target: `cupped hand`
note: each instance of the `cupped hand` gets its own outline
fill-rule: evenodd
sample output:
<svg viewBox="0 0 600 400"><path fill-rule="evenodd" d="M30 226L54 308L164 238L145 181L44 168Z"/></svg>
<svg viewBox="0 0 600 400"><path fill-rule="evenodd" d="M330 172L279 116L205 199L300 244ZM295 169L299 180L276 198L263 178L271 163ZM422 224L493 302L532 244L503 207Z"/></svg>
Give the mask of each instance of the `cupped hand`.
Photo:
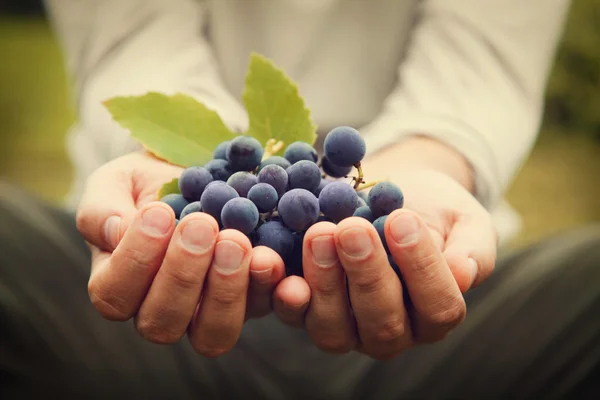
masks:
<svg viewBox="0 0 600 400"><path fill-rule="evenodd" d="M91 301L100 314L108 320L125 321L133 318L135 327L144 338L155 343L175 343L187 333L195 351L207 356L217 356L231 349L238 340L244 321L249 318L262 316L271 311L272 291L284 275L284 263L269 249L258 247L253 249L248 238L238 231L226 230L220 232L216 220L205 213L190 213L176 226L174 213L168 205L156 201L156 194L161 185L180 174L182 169L163 162L145 153L140 152L124 156L104 165L92 174L88 180L77 214L77 226L92 250L92 265L88 288Z"/></svg>
<svg viewBox="0 0 600 400"><path fill-rule="evenodd" d="M275 308L281 319L291 325L305 327L314 343L323 350L340 353L357 350L377 359L389 359L416 345L439 341L462 322L467 312L463 293L484 281L493 270L496 256L497 237L489 214L465 188L446 174L427 170L414 170L409 173L395 175L391 180L403 189L405 196L405 207L390 214L385 225L385 237L392 259L400 267L401 281L388 263L388 257L377 232L367 220L355 217L345 219L337 225L323 222L311 227L305 235L303 257L304 280L297 277L286 278L277 288Z"/></svg>

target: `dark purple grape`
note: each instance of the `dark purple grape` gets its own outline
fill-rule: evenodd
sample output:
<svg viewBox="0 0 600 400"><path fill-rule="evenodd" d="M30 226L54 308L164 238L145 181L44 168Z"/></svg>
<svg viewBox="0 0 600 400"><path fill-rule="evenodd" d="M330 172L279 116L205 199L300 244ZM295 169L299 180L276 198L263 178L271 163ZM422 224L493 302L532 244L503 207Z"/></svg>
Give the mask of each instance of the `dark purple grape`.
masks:
<svg viewBox="0 0 600 400"><path fill-rule="evenodd" d="M319 216L319 201L312 193L304 189L292 189L283 195L279 202L278 209L279 215L286 226L295 231L302 231L307 229L316 222Z"/></svg>
<svg viewBox="0 0 600 400"><path fill-rule="evenodd" d="M336 182L333 182L326 186L321 192L319 196L319 204L321 212L326 216L337 222L353 215L358 206L358 196L352 186L345 182L340 181Z"/></svg>
<svg viewBox="0 0 600 400"><path fill-rule="evenodd" d="M352 127L340 126L330 131L326 136L324 142L324 152L326 157L333 163L341 167L350 167L359 163L365 155L366 151L366 145L364 140L358 131Z"/></svg>
<svg viewBox="0 0 600 400"><path fill-rule="evenodd" d="M265 167L268 165L277 165L281 167L285 170L292 165L291 164L287 159L279 156L271 156L262 161L259 167L259 172Z"/></svg>
<svg viewBox="0 0 600 400"><path fill-rule="evenodd" d="M247 235L251 233L255 228L259 220L259 213L253 202L246 198L240 197L229 200L223 207L221 214L221 219L224 229L235 229Z"/></svg>
<svg viewBox="0 0 600 400"><path fill-rule="evenodd" d="M292 252L294 247L294 238L291 231L278 221L269 221L260 226L257 230L257 235L256 246L265 246L270 248L273 250L284 260L288 258Z"/></svg>
<svg viewBox="0 0 600 400"><path fill-rule="evenodd" d="M179 178L178 184L180 192L186 200L193 202L199 200L206 186L214 180L210 172L206 169L202 167L189 167L182 172Z"/></svg>
<svg viewBox="0 0 600 400"><path fill-rule="evenodd" d="M353 216L361 217L367 220L372 223L374 220L373 215L371 209L367 206L364 206L357 208L354 213Z"/></svg>
<svg viewBox="0 0 600 400"><path fill-rule="evenodd" d="M174 212L176 219L179 219L180 215L182 211L189 203L182 195L178 194L168 194L160 199L160 201L166 203L171 207Z"/></svg>
<svg viewBox="0 0 600 400"><path fill-rule="evenodd" d="M264 151L260 143L255 138L247 136L238 136L232 140L227 149L226 154L231 170L235 172L240 171L251 171L257 168L260 164Z"/></svg>
<svg viewBox="0 0 600 400"><path fill-rule="evenodd" d="M258 183L258 179L253 173L242 171L240 171L235 173L228 179L227 184L234 188L241 197L247 197L249 191L252 187Z"/></svg>
<svg viewBox="0 0 600 400"><path fill-rule="evenodd" d="M270 185L266 183L258 183L251 188L248 193L248 199L252 201L256 206L259 212L264 213L273 211L277 205L279 197L275 189Z"/></svg>
<svg viewBox="0 0 600 400"><path fill-rule="evenodd" d="M368 200L368 204L372 211L375 218L385 215L388 215L394 211L403 207L404 201L404 197L402 191L397 186L390 182L380 182L373 187L369 193Z"/></svg>
<svg viewBox="0 0 600 400"><path fill-rule="evenodd" d="M281 166L271 164L264 167L258 174L258 182L262 183L266 183L272 186L276 191L279 197L283 196L287 189L288 185L288 174Z"/></svg>
<svg viewBox="0 0 600 400"><path fill-rule="evenodd" d="M226 184L214 184L207 187L201 197L202 208L204 212L215 218L221 226L221 213L224 206L231 199L239 197L238 193L230 186Z"/></svg>
<svg viewBox="0 0 600 400"><path fill-rule="evenodd" d="M284 158L288 160L292 165L300 161L305 160L310 161L316 163L318 159L318 153L312 146L305 142L300 141L296 141L288 145L284 153Z"/></svg>
<svg viewBox="0 0 600 400"><path fill-rule="evenodd" d="M311 192L318 188L318 187L321 182L321 172L318 166L314 162L306 160L302 160L297 162L287 169L287 172L289 180L289 185L290 189L305 189Z"/></svg>
<svg viewBox="0 0 600 400"><path fill-rule="evenodd" d="M213 155L214 160L215 159L220 159L227 160L226 154L227 150L228 145L229 147L230 141L226 141L221 143L215 148Z"/></svg>
<svg viewBox="0 0 600 400"><path fill-rule="evenodd" d="M321 162L322 164L321 166L325 174L333 178L342 178L348 176L352 170L352 166L348 167L341 167L334 164L326 157L323 157Z"/></svg>
<svg viewBox="0 0 600 400"><path fill-rule="evenodd" d="M197 212L201 212L202 210L201 202L200 201L196 201L187 205L181 212L180 217L180 221L182 219L189 214Z"/></svg>
<svg viewBox="0 0 600 400"><path fill-rule="evenodd" d="M227 181L231 175L232 171L227 161L220 159L215 159L208 162L203 168L207 169L212 176L215 181Z"/></svg>

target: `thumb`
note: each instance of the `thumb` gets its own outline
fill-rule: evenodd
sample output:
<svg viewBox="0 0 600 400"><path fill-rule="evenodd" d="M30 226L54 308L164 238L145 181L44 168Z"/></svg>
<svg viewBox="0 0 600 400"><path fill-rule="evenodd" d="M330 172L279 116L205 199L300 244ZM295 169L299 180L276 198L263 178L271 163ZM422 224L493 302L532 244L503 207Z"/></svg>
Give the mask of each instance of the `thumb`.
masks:
<svg viewBox="0 0 600 400"><path fill-rule="evenodd" d="M115 168L110 163L97 170L88 178L82 199L78 208L76 218L77 228L87 242L98 247L103 250L111 252L116 248L137 210L135 204L133 196L133 179L129 174Z"/></svg>

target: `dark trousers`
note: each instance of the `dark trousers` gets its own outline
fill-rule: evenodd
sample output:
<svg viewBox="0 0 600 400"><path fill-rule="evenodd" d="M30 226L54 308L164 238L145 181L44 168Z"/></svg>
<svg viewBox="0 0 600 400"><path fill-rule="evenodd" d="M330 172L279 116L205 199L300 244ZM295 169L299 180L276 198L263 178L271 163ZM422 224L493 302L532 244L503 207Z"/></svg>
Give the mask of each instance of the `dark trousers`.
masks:
<svg viewBox="0 0 600 400"><path fill-rule="evenodd" d="M236 348L219 359L206 359L194 353L185 339L174 345L163 346L147 343L138 336L131 323L106 322L93 309L87 295L90 256L75 227L73 217L51 208L9 186L0 184L0 399L53 398L152 399L157 398L238 399L256 398L275 399L390 399L410 398L453 399L501 399L600 398L600 227L592 227L561 234L530 248L502 256L492 277L483 285L467 294L468 316L464 323L443 342L413 349L390 362L379 362L355 353L339 356L325 354L312 346L304 332L284 326L273 316L248 322Z"/></svg>

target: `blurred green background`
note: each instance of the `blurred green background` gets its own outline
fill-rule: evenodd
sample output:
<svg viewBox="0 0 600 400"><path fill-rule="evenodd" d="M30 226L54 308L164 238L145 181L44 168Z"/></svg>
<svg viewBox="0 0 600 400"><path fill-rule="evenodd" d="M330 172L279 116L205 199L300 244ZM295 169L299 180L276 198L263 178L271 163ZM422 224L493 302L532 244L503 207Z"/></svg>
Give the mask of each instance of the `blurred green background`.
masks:
<svg viewBox="0 0 600 400"><path fill-rule="evenodd" d="M523 216L524 230L514 245L524 245L564 229L600 220L600 43L600 0L575 0L548 89L547 113L542 133L530 158L509 190L508 200ZM18 184L53 202L59 202L68 189L72 174L71 167L65 153L64 136L74 118L74 113L69 103L69 91L60 52L48 26L36 7L36 1L24 1L20 2L0 0L0 177ZM2 11L15 6L21 12L20 16L8 15Z"/></svg>

